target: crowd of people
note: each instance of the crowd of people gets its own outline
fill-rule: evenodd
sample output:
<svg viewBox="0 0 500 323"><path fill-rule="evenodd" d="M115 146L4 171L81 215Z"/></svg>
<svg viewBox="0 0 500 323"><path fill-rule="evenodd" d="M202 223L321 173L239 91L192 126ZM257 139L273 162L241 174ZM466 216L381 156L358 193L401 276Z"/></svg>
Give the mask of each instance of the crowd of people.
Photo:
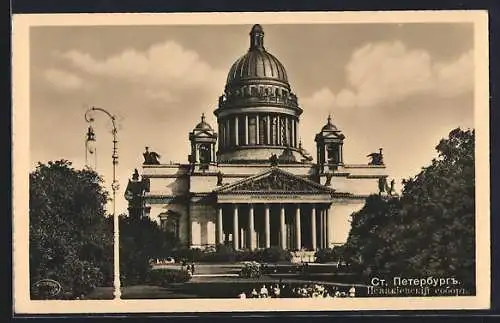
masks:
<svg viewBox="0 0 500 323"><path fill-rule="evenodd" d="M328 298L351 297L356 297L356 289L353 285L348 289L342 290L335 286L326 286L319 284L305 284L299 287L293 287L287 284L270 284L269 287L264 284L260 288L255 288L251 291L247 293L243 292L239 294L239 298L317 298Z"/></svg>

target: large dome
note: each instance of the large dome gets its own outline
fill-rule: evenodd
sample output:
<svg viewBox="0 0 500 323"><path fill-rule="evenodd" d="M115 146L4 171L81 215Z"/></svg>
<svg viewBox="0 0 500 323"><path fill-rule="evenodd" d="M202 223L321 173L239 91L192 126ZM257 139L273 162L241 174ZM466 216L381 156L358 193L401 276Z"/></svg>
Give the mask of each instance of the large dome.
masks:
<svg viewBox="0 0 500 323"><path fill-rule="evenodd" d="M218 106L214 113L217 118L218 130L218 142L217 161L224 163L269 163L270 159L276 157L282 162L289 163L309 162L307 158L298 147L298 134L299 120L302 110L298 104L297 96L293 93L283 64L264 48L264 33L261 26L257 24L250 30L250 45L248 51L233 64L229 71L224 92L219 98Z"/></svg>
<svg viewBox="0 0 500 323"><path fill-rule="evenodd" d="M234 85L243 81L250 80L255 80L270 79L284 83L288 83L287 73L282 63L274 56L265 49L263 43L264 33L261 26L257 24L258 25L254 25L250 33L250 47L248 52L237 60L232 66L228 74L227 81L227 85Z"/></svg>
<svg viewBox="0 0 500 323"><path fill-rule="evenodd" d="M276 57L266 51L251 50L235 62L228 73L227 84L231 84L250 79L260 79L264 78L269 79L274 79L283 82L288 83L287 75L284 67Z"/></svg>

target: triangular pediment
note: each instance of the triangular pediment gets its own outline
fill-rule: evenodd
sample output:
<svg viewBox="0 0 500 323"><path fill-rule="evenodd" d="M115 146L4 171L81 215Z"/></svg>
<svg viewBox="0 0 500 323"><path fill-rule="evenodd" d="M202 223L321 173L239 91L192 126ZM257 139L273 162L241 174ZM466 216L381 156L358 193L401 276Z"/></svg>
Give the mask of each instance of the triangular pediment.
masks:
<svg viewBox="0 0 500 323"><path fill-rule="evenodd" d="M216 192L221 193L244 193L255 192L264 193L266 192L281 193L328 194L333 194L334 190L307 179L305 179L275 167L264 172L224 186L217 189Z"/></svg>
<svg viewBox="0 0 500 323"><path fill-rule="evenodd" d="M323 139L335 139L342 140L346 137L344 135L339 132L327 132L329 133L325 133L322 135Z"/></svg>
<svg viewBox="0 0 500 323"><path fill-rule="evenodd" d="M199 137L212 138L214 136L213 133L211 133L205 130L197 130L192 134L194 135L199 138Z"/></svg>

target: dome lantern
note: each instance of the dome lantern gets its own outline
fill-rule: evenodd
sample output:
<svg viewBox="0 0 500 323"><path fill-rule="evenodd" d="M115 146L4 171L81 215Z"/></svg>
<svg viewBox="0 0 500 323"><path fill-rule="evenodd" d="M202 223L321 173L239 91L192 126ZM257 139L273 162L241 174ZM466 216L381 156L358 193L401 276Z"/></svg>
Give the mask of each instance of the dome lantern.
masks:
<svg viewBox="0 0 500 323"><path fill-rule="evenodd" d="M257 24L252 27L252 29L250 33L250 50L264 50L264 43L263 45L264 39L264 33L262 27L258 24Z"/></svg>

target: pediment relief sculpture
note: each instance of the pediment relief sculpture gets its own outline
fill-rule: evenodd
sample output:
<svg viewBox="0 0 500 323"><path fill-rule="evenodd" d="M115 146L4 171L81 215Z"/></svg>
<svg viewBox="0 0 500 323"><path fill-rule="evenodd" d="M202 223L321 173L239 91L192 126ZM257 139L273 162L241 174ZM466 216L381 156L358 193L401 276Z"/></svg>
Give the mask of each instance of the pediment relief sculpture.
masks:
<svg viewBox="0 0 500 323"><path fill-rule="evenodd" d="M231 191L262 191L266 192L274 191L274 192L278 191L289 192L293 191L298 192L317 192L319 188L317 188L303 180L289 176L277 173L272 173L267 176L259 179L242 183L234 187Z"/></svg>

